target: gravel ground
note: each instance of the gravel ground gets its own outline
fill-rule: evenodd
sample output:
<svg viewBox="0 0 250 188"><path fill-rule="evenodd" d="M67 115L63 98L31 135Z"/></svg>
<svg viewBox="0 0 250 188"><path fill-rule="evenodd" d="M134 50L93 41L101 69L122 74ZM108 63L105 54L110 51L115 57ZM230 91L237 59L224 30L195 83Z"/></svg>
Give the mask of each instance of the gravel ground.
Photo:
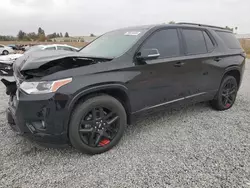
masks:
<svg viewBox="0 0 250 188"><path fill-rule="evenodd" d="M250 188L250 89L250 65L248 61L248 66L244 76L244 80L234 107L228 111L222 112L214 111L205 103L170 112L150 116L128 127L123 138L117 147L106 153L94 156L84 155L71 148L61 149L48 149L40 147L15 134L6 123L4 110L7 105L7 97L4 93L4 88L1 83L0 88L0 187L118 187L246 187Z"/></svg>

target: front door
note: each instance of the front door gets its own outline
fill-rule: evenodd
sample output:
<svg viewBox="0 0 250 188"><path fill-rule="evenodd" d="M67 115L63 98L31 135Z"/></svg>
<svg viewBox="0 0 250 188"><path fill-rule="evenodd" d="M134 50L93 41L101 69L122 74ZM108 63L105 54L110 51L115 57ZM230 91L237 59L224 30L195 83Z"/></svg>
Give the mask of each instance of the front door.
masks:
<svg viewBox="0 0 250 188"><path fill-rule="evenodd" d="M140 73L130 84L131 94L132 103L137 104L133 110L134 111L141 111L171 103L182 100L184 96L183 87L183 80L185 80L186 72L185 66L182 62L182 59L184 59L177 29L163 29L155 32L147 39L143 43L138 52L149 49L157 49L160 54L158 58L149 60L145 60L145 62L134 62L138 65L133 68Z"/></svg>

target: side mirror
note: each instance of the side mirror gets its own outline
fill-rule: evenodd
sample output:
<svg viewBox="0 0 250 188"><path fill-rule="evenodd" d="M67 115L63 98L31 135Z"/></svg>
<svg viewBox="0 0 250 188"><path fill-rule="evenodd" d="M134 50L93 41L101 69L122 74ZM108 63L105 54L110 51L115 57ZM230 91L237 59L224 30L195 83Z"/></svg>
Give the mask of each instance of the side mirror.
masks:
<svg viewBox="0 0 250 188"><path fill-rule="evenodd" d="M159 51L157 50L159 49L142 49L142 50L138 52L136 58L139 60L144 60L157 59L160 55Z"/></svg>

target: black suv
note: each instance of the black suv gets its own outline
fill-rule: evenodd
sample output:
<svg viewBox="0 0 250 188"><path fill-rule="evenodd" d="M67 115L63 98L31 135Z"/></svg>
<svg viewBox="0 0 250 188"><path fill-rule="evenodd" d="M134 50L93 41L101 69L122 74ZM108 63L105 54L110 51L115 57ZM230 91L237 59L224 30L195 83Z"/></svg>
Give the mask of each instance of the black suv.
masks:
<svg viewBox="0 0 250 188"><path fill-rule="evenodd" d="M239 43L233 33L223 28L197 24L179 23L180 24L166 25L142 26L121 29L109 32L101 36L83 48L79 52L69 53L62 51L35 52L21 57L14 64L14 76L16 81L12 82L2 79L3 83L7 86L6 92L10 97L7 113L8 122L18 132L33 138L38 142L53 144L71 144L76 148L85 153L94 154L105 152L117 144L123 135L126 125L131 123L136 115L178 105L204 101L211 101L212 107L218 110L227 110L233 106L242 79L246 56Z"/></svg>

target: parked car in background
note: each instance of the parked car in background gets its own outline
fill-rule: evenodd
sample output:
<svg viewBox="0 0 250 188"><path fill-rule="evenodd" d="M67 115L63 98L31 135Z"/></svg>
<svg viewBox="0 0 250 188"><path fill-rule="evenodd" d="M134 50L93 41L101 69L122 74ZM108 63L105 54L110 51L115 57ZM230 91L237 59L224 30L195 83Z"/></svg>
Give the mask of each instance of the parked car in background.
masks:
<svg viewBox="0 0 250 188"><path fill-rule="evenodd" d="M37 45L29 48L25 53L28 53L36 51L37 51L47 50L45 51L53 50L51 51L56 50L63 50L68 51L75 52L79 50L78 48L67 45L55 44L51 44L53 45Z"/></svg>
<svg viewBox="0 0 250 188"><path fill-rule="evenodd" d="M24 55L22 54L8 54L10 55L0 56L0 75L4 75L9 76L13 75L13 71L12 66L16 59ZM68 45L54 44L52 45L38 45L30 47L24 54L26 54L37 51L41 51L46 50L44 51L51 50L62 50L66 51L75 52L79 50L79 49Z"/></svg>
<svg viewBox="0 0 250 188"><path fill-rule="evenodd" d="M69 143L82 152L96 154L107 151L118 143L123 134L127 124L131 124L135 117L168 108L204 101L209 101L215 110L228 110L233 106L241 83L245 67L246 54L232 32L220 27L195 24L180 23L172 24L134 27L121 29L106 33L76 53L69 53L61 51L49 51L45 53L37 52L31 55L26 54L15 62L13 69L16 81L9 81L2 79L7 88L6 92L10 97L7 115L9 124L20 133L29 136L39 142L54 144L62 144Z"/></svg>
<svg viewBox="0 0 250 188"><path fill-rule="evenodd" d="M22 56L24 54L8 54L10 55L0 56L0 75L11 76L13 75L13 71L12 67L15 60Z"/></svg>
<svg viewBox="0 0 250 188"><path fill-rule="evenodd" d="M10 47L14 50L20 50L18 46L14 44L9 44L8 47Z"/></svg>
<svg viewBox="0 0 250 188"><path fill-rule="evenodd" d="M12 53L16 52L12 49L13 48L8 46L2 45L0 44L0 55L7 55L11 53Z"/></svg>

